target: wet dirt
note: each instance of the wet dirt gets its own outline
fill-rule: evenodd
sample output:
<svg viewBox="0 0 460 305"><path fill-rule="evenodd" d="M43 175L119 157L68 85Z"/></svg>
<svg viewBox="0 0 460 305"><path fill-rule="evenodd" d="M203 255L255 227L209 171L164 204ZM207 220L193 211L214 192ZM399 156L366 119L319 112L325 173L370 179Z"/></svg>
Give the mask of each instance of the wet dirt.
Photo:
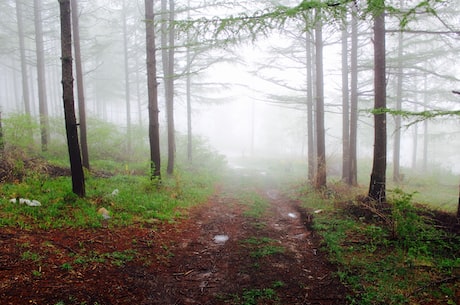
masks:
<svg viewBox="0 0 460 305"><path fill-rule="evenodd" d="M258 217L247 216L248 206L230 190L220 187L208 202L187 211L187 216L171 223L115 228L110 226L98 229L75 229L27 230L15 228L0 228L0 304L11 304L204 304L346 304L347 289L341 285L336 276L334 266L330 264L320 246L320 239L309 228L310 215L298 203L284 196L276 189L260 189L254 190L270 204L265 213Z"/></svg>

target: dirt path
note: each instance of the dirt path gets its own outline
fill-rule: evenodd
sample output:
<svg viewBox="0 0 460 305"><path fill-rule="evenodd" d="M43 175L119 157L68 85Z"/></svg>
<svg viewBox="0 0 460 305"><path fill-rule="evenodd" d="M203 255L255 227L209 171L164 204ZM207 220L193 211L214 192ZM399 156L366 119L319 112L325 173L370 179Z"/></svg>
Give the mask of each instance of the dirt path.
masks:
<svg viewBox="0 0 460 305"><path fill-rule="evenodd" d="M120 229L28 231L24 230L0 229L0 304L7 304L185 304L346 304L346 290L334 276L333 269L319 248L319 241L306 226L306 214L297 203L283 197L275 188L256 188L258 201L268 204L263 214L251 215L251 206L233 190L219 189L207 204L191 209L189 217L172 224L160 224L151 228L132 227Z"/></svg>

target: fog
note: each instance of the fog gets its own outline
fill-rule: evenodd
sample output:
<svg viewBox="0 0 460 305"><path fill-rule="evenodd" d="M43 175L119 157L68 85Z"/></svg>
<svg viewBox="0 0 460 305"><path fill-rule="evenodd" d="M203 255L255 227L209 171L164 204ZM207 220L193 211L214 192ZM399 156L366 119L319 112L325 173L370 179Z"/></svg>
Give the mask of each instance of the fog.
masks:
<svg viewBox="0 0 460 305"><path fill-rule="evenodd" d="M242 157L287 158L305 161L307 156L307 131L305 35L295 22L285 24L286 31L271 30L265 35L259 34L255 40L242 38L237 44L228 43L222 46L201 42L191 50L195 60L192 68L192 133L206 139L212 147L230 159ZM79 1L84 77L88 116L111 122L122 128L127 129L126 94L123 61L123 48L122 17L127 16L128 43L130 119L133 124L145 127L147 123L147 96L145 62L145 29L142 1L129 1L124 4L126 11L122 11L123 1L98 0L94 1ZM458 8L460 1L454 0L439 8L439 18L432 16L421 16L407 27L415 33L404 34L403 69L403 110L411 111L434 110L454 110L460 108L460 96L451 92L460 89ZM410 125L418 118L407 117L402 120L401 166L424 170L444 169L456 174L460 174L460 121L458 115L431 119ZM330 166L340 171L342 136L341 33L339 21L330 21L324 25L324 49L326 153ZM0 58L1 108L3 117L24 111L16 9L15 1L2 1L0 24ZM358 159L369 162L373 148L373 131L371 110L373 106L372 51L372 30L370 21L361 20L359 27L359 92ZM59 20L57 1L42 0L42 16L44 31L48 112L50 117L62 117L60 73ZM265 6L259 1L232 1L230 5L220 1L198 8L201 1L176 1L177 20L188 19L187 8L193 7L189 18L237 15L242 12L250 14ZM187 134L187 117L185 80L186 64L184 42L186 33L179 33L176 38L175 87L175 129L178 134ZM38 107L33 5L29 3L22 6L27 66L32 116L38 116ZM396 94L398 34L390 31L387 35L387 85L388 107L394 109ZM160 49L157 53L161 128L166 126ZM391 164L393 137L395 133L394 118L388 114L388 158ZM388 17L387 30L398 30L398 21ZM297 1L278 1L282 3L296 5ZM197 35L198 39L205 39L204 35Z"/></svg>

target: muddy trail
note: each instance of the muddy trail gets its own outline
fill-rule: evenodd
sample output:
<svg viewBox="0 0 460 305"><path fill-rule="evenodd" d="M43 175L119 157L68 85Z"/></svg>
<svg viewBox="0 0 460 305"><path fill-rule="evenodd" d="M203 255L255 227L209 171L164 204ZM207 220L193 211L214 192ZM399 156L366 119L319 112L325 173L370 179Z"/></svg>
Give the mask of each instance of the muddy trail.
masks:
<svg viewBox="0 0 460 305"><path fill-rule="evenodd" d="M271 182L256 186L249 184L242 178L218 187L208 202L189 210L187 216L172 223L158 223L149 227L132 226L124 228L76 229L38 231L1 228L0 234L0 304L163 304L346 304L347 290L341 285L320 246L320 240L309 228L310 215L297 202L287 198Z"/></svg>

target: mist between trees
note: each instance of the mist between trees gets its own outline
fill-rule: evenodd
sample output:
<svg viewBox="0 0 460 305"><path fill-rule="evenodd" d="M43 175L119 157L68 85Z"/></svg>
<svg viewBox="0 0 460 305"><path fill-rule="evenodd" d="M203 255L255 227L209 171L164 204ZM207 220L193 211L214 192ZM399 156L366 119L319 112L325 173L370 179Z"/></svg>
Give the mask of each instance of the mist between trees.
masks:
<svg viewBox="0 0 460 305"><path fill-rule="evenodd" d="M365 2L343 1L175 1L81 0L71 2L73 76L75 113L83 166L88 167L93 159L106 158L123 162L151 160L153 176L160 176L160 150L167 163L167 174L174 172L177 136L184 139L187 162L193 162L193 142L196 136L207 139L210 145L230 159L237 157L269 157L306 160L305 174L318 189L324 187L328 179L340 179L351 185L369 182L369 197L384 202L387 179L402 184L408 171L427 176L431 173L445 171L457 176L457 181L440 181L456 191L459 172L460 130L458 109L460 100L459 69L460 30L458 26L459 1L390 1L376 0ZM6 146L27 145L52 154L65 143L62 97L61 27L59 5L70 1L40 0L7 0L0 3L0 52L1 108ZM31 117L20 125L10 125L21 114ZM98 139L110 152L103 156L96 148ZM115 130L124 137L108 141Z"/></svg>

